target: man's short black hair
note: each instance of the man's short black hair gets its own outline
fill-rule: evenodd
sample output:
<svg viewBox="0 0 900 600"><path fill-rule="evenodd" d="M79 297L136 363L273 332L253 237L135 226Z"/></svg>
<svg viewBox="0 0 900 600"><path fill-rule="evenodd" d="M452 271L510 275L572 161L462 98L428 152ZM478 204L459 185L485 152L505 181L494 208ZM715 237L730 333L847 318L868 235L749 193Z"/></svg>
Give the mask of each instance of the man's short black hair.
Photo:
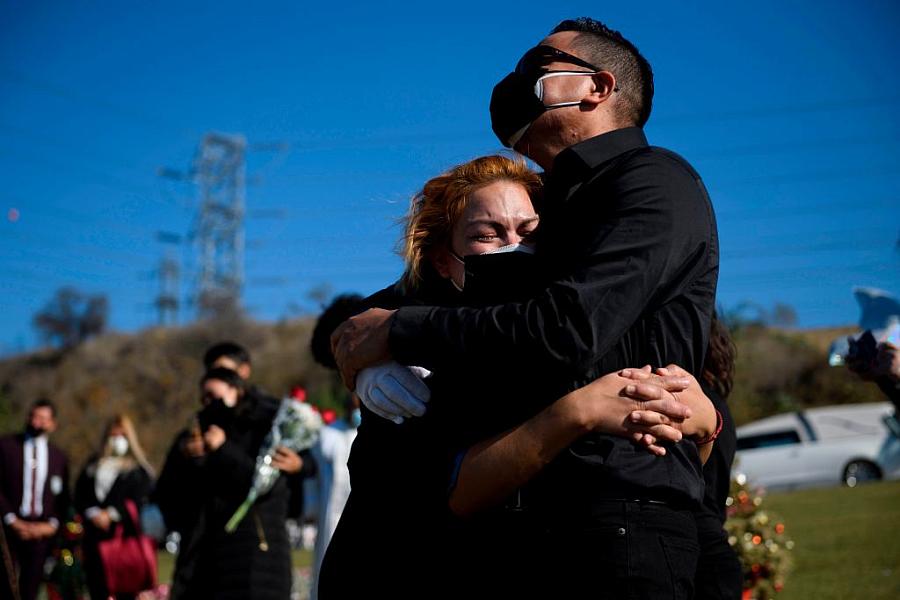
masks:
<svg viewBox="0 0 900 600"><path fill-rule="evenodd" d="M246 382L234 371L230 369L222 367L216 367L207 370L200 380L201 388L207 381L214 380L222 381L228 385L237 389L242 392L246 389Z"/></svg>
<svg viewBox="0 0 900 600"><path fill-rule="evenodd" d="M36 409L41 408L49 408L54 419L56 419L57 415L57 409L54 403L50 399L46 398L39 398L33 402L29 411L32 412Z"/></svg>
<svg viewBox="0 0 900 600"><path fill-rule="evenodd" d="M250 356L246 349L239 344L229 341L225 341L212 345L206 352L203 359L204 365L206 369L210 369L215 362L222 357L226 357L234 361L237 365L246 364L251 365Z"/></svg>
<svg viewBox="0 0 900 600"><path fill-rule="evenodd" d="M650 64L641 54L635 45L629 41L619 32L592 18L581 17L576 19L563 21L552 30L551 34L568 31L579 33L572 45L583 53L583 58L614 75L621 95L623 110L620 114L623 125L635 125L642 128L650 117L654 91L652 70Z"/></svg>
<svg viewBox="0 0 900 600"><path fill-rule="evenodd" d="M311 338L310 347L314 360L327 368L336 369L337 367L331 348L330 338L335 329L346 320L360 312L362 305L363 296L356 294L344 294L335 298L324 310L317 321Z"/></svg>

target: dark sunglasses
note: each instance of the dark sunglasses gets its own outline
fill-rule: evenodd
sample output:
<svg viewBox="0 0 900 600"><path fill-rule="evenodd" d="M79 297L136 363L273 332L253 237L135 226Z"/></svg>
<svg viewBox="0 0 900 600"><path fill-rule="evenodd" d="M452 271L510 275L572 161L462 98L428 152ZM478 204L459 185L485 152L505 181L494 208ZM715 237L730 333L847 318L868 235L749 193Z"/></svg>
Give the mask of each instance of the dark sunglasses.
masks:
<svg viewBox="0 0 900 600"><path fill-rule="evenodd" d="M521 58L516 67L516 72L523 75L533 75L542 70L548 65L554 62L565 62L592 70L599 73L602 69L582 59L551 46L542 44L528 50Z"/></svg>

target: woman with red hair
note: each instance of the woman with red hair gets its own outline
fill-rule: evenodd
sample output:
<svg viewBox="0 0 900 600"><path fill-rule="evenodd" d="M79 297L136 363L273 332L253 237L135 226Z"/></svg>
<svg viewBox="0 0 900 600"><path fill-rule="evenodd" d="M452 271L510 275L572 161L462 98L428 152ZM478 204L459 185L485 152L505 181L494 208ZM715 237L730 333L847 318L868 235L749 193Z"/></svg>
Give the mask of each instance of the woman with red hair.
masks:
<svg viewBox="0 0 900 600"><path fill-rule="evenodd" d="M514 382L491 381L489 365L466 365L430 376L426 380L432 396L427 412L406 406L390 412L382 409L392 401L383 392L400 384L430 394L407 367L393 364L360 374L358 391L365 399L361 425L350 456L351 494L323 563L318 586L320 598L346 598L378 590L393 597L429 597L437 586L450 586L454 567L472 564L459 556L470 542L485 540L450 516L450 507L459 514L470 514L496 505L538 472L543 463L583 434L594 430L633 438L653 452L665 452L656 438L673 441L682 437L664 414L643 412L630 419L641 401L656 402L649 407L669 411L680 421L691 412L654 388L613 373L567 396L543 411L531 400L538 386L532 378ZM400 281L364 301L360 310L370 307L392 308L413 304L451 306L509 302L528 293L536 283L537 258L530 249L537 234L541 180L523 161L503 156L484 156L458 166L428 181L413 199L399 250L406 266ZM522 398L520 410L502 413L492 410L490 399L500 393ZM526 455L510 454L510 440L532 440ZM474 461L459 469L467 448L485 439ZM687 383L676 377L662 382L681 392ZM514 432L513 438L489 439L503 431ZM708 399L687 394L698 406ZM503 360L503 348L497 348L498 361Z"/></svg>

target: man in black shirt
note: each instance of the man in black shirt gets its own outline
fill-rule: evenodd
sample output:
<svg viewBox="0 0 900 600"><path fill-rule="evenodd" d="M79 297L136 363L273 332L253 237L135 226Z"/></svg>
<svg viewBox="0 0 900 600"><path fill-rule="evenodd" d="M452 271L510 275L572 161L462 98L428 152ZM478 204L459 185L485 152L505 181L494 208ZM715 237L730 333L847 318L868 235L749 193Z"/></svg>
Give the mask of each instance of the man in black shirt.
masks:
<svg viewBox="0 0 900 600"><path fill-rule="evenodd" d="M592 19L563 21L541 44L526 53L513 73L496 86L491 104L492 125L500 140L533 159L547 174L538 248L548 286L530 301L481 309L412 307L391 311L373 309L345 323L333 337L336 358L349 385L360 368L391 358L437 370L448 364L492 365L502 378L541 373L535 384L546 404L606 373L632 365L676 363L698 376L702 368L718 275L718 245L714 213L700 177L682 158L666 150L649 146L641 129L650 114L653 90L651 67L628 40ZM650 455L627 441L592 433L556 459L526 492L527 505L546 527L549 565L557 592L590 593L595 597L689 597L697 553L695 526L689 511L702 501L703 485L698 449L692 442L675 445L663 458ZM496 402L516 402L516 398L498 398Z"/></svg>

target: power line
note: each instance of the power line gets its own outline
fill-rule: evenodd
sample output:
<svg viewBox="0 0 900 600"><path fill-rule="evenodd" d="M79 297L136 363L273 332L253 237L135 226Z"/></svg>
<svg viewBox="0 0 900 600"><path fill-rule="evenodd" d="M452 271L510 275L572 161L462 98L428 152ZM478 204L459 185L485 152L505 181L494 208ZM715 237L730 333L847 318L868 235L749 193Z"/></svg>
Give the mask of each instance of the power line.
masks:
<svg viewBox="0 0 900 600"><path fill-rule="evenodd" d="M889 208L897 208L900 212L900 198L892 197L854 199L844 198L824 202L817 198L811 199L816 204L785 207L783 201L779 201L777 207L772 207L757 205L747 207L742 210L731 208L722 209L716 208L717 219L720 223L724 220L776 220L783 221L797 216L814 215L828 215L832 211L844 214Z"/></svg>
<svg viewBox="0 0 900 600"><path fill-rule="evenodd" d="M900 97L883 96L830 101L823 101L781 105L748 107L716 112L710 111L664 114L653 117L652 124L661 123L746 119L772 116L862 109L892 106L900 103ZM175 126L154 115L103 99L92 97L56 83L44 81L11 69L0 69L0 78L10 82L112 114L157 130L161 128L167 129L185 137L196 137L198 132ZM486 129L477 131L414 132L352 139L336 144L333 137L320 143L310 143L308 136L293 142L278 142L282 145L289 144L292 151L312 151L343 150L355 148L380 147L390 144L397 145L416 145L458 141L464 138L480 138L490 137ZM265 151L271 148L261 146Z"/></svg>
<svg viewBox="0 0 900 600"><path fill-rule="evenodd" d="M726 185L743 184L763 185L801 183L847 179L856 179L900 175L900 170L894 165L880 165L875 167L859 168L831 168L805 172L732 178L718 179L713 181L705 180L708 186L715 187Z"/></svg>
<svg viewBox="0 0 900 600"><path fill-rule="evenodd" d="M704 161L745 156L762 155L768 155L801 149L815 149L832 151L835 147L850 146L895 144L900 142L900 137L891 134L891 136L859 137L820 139L808 139L793 141L772 141L764 143L722 148L717 150L711 149L689 154L692 161Z"/></svg>
<svg viewBox="0 0 900 600"><path fill-rule="evenodd" d="M156 130L163 128L184 137L196 137L196 132L172 125L156 116L133 108L120 105L107 100L87 95L68 87L34 78L20 72L8 69L0 68L0 77L9 82L28 87L46 94L60 98L136 122L146 127Z"/></svg>
<svg viewBox="0 0 900 600"><path fill-rule="evenodd" d="M14 151L10 149L0 147L0 155L5 155L24 162L28 162L57 170L68 171L73 171L77 170L91 175L104 181L91 180L90 183L130 194L142 199L151 200L158 203L169 203L153 197L157 190L128 181L106 172L96 170L90 166L77 164L71 161L65 163L57 162L25 153L18 150Z"/></svg>
<svg viewBox="0 0 900 600"><path fill-rule="evenodd" d="M672 122L713 121L739 119L744 118L748 119L766 117L778 115L790 115L820 112L829 112L890 106L900 103L900 97L892 96L860 98L834 101L825 101L769 106L749 107L717 112L711 111L654 116L654 123L661 121L665 123Z"/></svg>

